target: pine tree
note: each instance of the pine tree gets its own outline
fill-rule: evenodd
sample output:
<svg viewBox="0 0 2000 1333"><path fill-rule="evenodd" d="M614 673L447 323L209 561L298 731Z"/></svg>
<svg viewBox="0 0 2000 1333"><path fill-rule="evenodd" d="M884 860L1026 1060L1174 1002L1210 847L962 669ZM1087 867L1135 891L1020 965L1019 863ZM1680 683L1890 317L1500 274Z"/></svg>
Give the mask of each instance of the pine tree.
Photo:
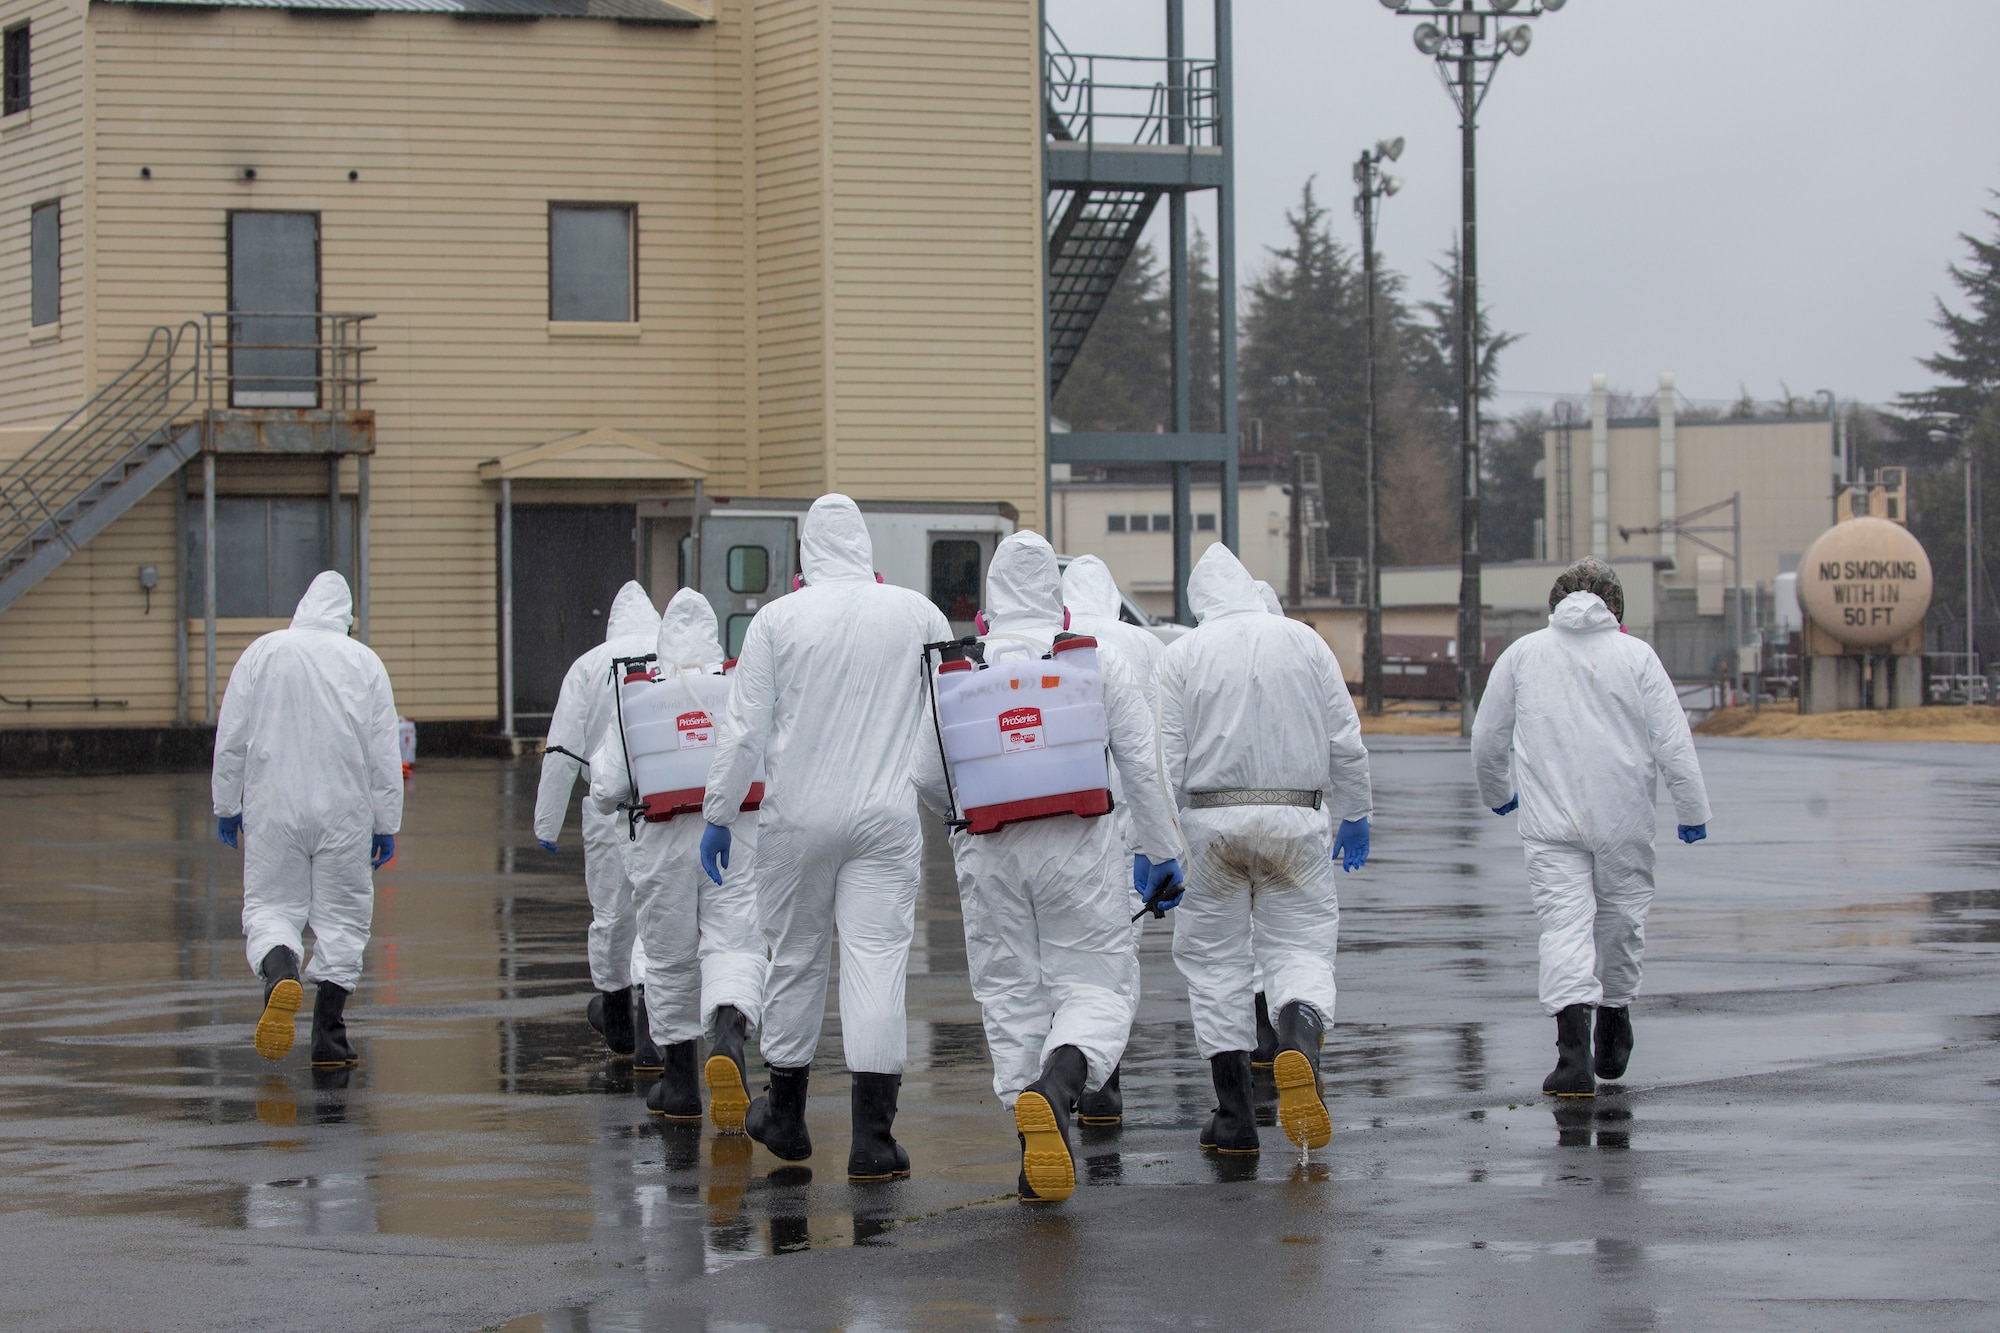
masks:
<svg viewBox="0 0 2000 1333"><path fill-rule="evenodd" d="M1935 324L1945 335L1948 349L1918 362L1945 381L1931 389L1899 395L1906 409L1918 414L1949 413L1969 423L1979 417L2000 385L2000 214L1988 209L1986 216L1995 224L1995 238L1984 242L1966 233L1960 236L1972 254L1969 264L1949 266L1950 277L1970 304L1967 313L1956 312L1939 299Z"/></svg>

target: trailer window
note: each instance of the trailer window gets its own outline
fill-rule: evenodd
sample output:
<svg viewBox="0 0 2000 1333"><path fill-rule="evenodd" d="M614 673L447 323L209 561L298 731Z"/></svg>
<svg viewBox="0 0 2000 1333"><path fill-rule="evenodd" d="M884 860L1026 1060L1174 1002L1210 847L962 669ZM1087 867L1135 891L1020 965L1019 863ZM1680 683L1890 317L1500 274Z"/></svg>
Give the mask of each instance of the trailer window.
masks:
<svg viewBox="0 0 2000 1333"><path fill-rule="evenodd" d="M972 619L979 610L981 546L976 540L947 539L932 541L930 557L930 595L933 602L948 620L962 621Z"/></svg>
<svg viewBox="0 0 2000 1333"><path fill-rule="evenodd" d="M760 594L769 587L769 552L762 545L738 545L730 547L727 557L727 574L729 590L739 594Z"/></svg>
<svg viewBox="0 0 2000 1333"><path fill-rule="evenodd" d="M754 617L754 613L748 614L733 614L728 618L726 630L725 659L732 659L740 656L744 639Z"/></svg>

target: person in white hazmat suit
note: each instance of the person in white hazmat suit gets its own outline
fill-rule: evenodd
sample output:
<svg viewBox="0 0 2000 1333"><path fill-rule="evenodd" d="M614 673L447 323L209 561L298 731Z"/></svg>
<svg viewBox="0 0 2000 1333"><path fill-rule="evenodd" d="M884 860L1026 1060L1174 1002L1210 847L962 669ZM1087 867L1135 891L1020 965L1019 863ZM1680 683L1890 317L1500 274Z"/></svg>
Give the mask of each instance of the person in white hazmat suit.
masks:
<svg viewBox="0 0 2000 1333"><path fill-rule="evenodd" d="M1108 743L1139 858L1127 846L1128 831L1111 818L1064 814L1009 824L979 835L956 829L950 839L963 908L972 986L981 1006L997 1094L1013 1111L1022 1154L1019 1189L1022 1202L1061 1202L1075 1189L1075 1166L1067 1129L1079 1098L1102 1087L1119 1065L1137 1008L1136 955L1131 919L1136 900L1124 890L1129 865L1144 867L1148 890L1178 880L1179 841L1158 764L1151 694L1135 688L1134 672L1115 642L1097 641ZM987 574L985 661L994 663L1013 650L1043 657L1064 632L1063 586L1054 551L1039 534L1023 531L1009 535L997 547ZM948 818L956 818L936 735L920 741L917 776L925 803ZM1163 906L1179 897L1171 888Z"/></svg>
<svg viewBox="0 0 2000 1333"><path fill-rule="evenodd" d="M648 1111L671 1120L699 1120L703 1113L696 1075L699 1038L708 1037L712 1052L702 1071L710 1093L709 1114L719 1131L741 1133L748 1104L743 1043L761 1014L767 954L759 931L752 869L758 814L744 811L733 825L732 863L720 884L711 884L697 859L704 823L691 812L660 821L632 820L626 810L645 794L634 790L624 740L614 723L590 761L590 806L616 822L634 899L645 968L640 977L646 1002L638 1012L650 1026L646 1036L661 1053L662 1076L647 1092ZM723 658L715 612L701 592L683 587L671 599L660 621L656 645L659 683L645 688L675 690L686 677L721 675ZM710 711L711 722L720 722L707 703L685 690L682 708Z"/></svg>
<svg viewBox="0 0 2000 1333"><path fill-rule="evenodd" d="M1279 1047L1277 1035L1269 1014L1268 1001L1260 972L1257 978L1254 1000L1256 1044L1252 1052L1251 1063L1253 1069L1272 1069ZM1256 580L1255 587L1266 611L1273 615L1283 617L1284 613L1281 601L1275 589L1267 580Z"/></svg>
<svg viewBox="0 0 2000 1333"><path fill-rule="evenodd" d="M1150 689L1156 684L1158 664L1165 646L1150 630L1120 619L1121 593L1107 565L1095 554L1073 558L1062 573L1062 601L1069 613L1071 631L1097 639L1100 645L1110 645L1121 660L1130 684ZM1081 1097L1076 1114L1079 1122L1097 1127L1122 1123L1122 1090L1119 1070L1114 1068L1102 1087ZM1110 778L1115 806L1111 815L1118 843L1130 854L1140 851L1133 841L1131 817L1123 798L1119 775L1114 768ZM1135 1004L1139 997L1141 982L1136 949L1146 918L1131 924L1134 946L1131 985ZM1115 867L1114 882L1121 886L1127 881L1123 860ZM1155 712L1155 693L1142 695L1149 713Z"/></svg>
<svg viewBox="0 0 2000 1333"><path fill-rule="evenodd" d="M254 1034L254 1047L265 1059L281 1059L294 1043L294 1016L303 1003L300 971L304 929L310 925L316 944L305 978L317 982L310 1057L315 1068L340 1069L358 1060L346 1032L344 1005L357 985L373 918L373 872L393 857L402 814L403 788L397 714L388 673L373 650L349 637L353 600L344 577L329 570L317 575L298 604L290 628L267 633L250 644L232 670L219 711L212 772L212 798L221 841L236 848L245 837L242 923L249 963L264 982L265 1004Z"/></svg>
<svg viewBox="0 0 2000 1333"><path fill-rule="evenodd" d="M575 781L615 727L617 681L613 673L613 661L653 654L662 621L641 584L628 580L614 596L607 619L605 641L580 655L565 674L548 730L534 817L535 837L544 850L556 851ZM643 1072L660 1068L658 1049L648 1040L643 991L636 1000L631 989L640 975L634 953L638 933L634 891L625 863L625 821L585 802L580 813L585 863L585 883L593 914L586 941L594 991L586 1015L614 1054L634 1056L634 1068Z"/></svg>
<svg viewBox="0 0 2000 1333"><path fill-rule="evenodd" d="M1622 1078L1634 1043L1629 1008L1640 989L1645 920L1654 893L1656 783L1663 776L1676 811L1679 839L1690 844L1705 837L1710 810L1690 730L1674 686L1651 646L1622 632L1623 590L1610 564L1588 557L1565 570L1552 588L1550 625L1513 642L1496 660L1475 718L1471 752L1481 799L1503 817L1518 808L1530 887L1539 923L1539 992L1542 1008L1556 1020L1558 1061L1543 1090L1559 1097L1593 1096L1596 1078Z"/></svg>
<svg viewBox="0 0 2000 1333"><path fill-rule="evenodd" d="M759 832L757 887L762 932L771 954L759 1043L769 1074L767 1094L753 1099L745 1120L748 1134L784 1160L802 1160L812 1152L804 1116L809 1071L824 1016L833 933L839 936L841 1030L851 1085L850 1180L875 1180L908 1175L910 1160L891 1134L907 1052L904 985L921 864L921 830L911 771L919 729L929 727L920 662L925 644L950 638L949 624L931 601L914 591L881 583L872 568L872 543L859 508L846 496L831 493L816 500L800 527L802 586L760 608L744 639L705 797L701 860L712 881L725 878L734 825L760 759L767 769Z"/></svg>
<svg viewBox="0 0 2000 1333"><path fill-rule="evenodd" d="M1174 958L1188 984L1198 1048L1209 1059L1218 1105L1201 1136L1202 1147L1224 1153L1258 1152L1250 1095L1256 978L1260 975L1276 1017L1278 1119L1289 1139L1306 1149L1325 1145L1332 1132L1320 1085L1319 1056L1325 1025L1334 1018L1338 904L1333 859L1350 872L1366 863L1372 802L1367 753L1338 662L1324 640L1305 623L1269 615L1246 568L1219 543L1202 554L1188 584L1198 627L1167 647L1160 671L1162 751L1170 780L1182 803L1181 823L1192 858L1186 895L1176 915Z"/></svg>

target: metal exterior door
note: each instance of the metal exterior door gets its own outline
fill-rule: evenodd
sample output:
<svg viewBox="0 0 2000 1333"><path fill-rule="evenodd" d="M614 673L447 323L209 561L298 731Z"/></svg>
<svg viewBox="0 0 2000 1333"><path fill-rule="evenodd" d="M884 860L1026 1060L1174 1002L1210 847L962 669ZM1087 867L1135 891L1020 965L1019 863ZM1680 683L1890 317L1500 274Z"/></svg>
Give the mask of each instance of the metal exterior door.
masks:
<svg viewBox="0 0 2000 1333"><path fill-rule="evenodd" d="M544 734L566 672L577 656L605 640L610 604L622 585L635 576L635 511L631 505L516 505L513 518L515 709L519 733Z"/></svg>
<svg viewBox="0 0 2000 1333"><path fill-rule="evenodd" d="M796 561L795 519L772 517L739 517L710 514L702 523L699 588L716 610L726 657L737 657L750 622L759 607L790 589Z"/></svg>
<svg viewBox="0 0 2000 1333"><path fill-rule="evenodd" d="M319 214L306 212L237 211L229 214L229 310L233 312L229 327L230 406L247 408L320 406L320 362L317 312L320 304Z"/></svg>

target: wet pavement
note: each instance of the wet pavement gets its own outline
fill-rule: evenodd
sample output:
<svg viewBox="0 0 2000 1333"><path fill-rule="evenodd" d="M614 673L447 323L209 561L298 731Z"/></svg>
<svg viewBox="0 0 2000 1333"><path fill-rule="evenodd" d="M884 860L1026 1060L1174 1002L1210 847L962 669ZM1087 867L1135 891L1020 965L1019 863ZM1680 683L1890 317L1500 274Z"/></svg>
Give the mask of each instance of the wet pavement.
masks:
<svg viewBox="0 0 2000 1333"><path fill-rule="evenodd" d="M847 1089L830 1020L814 1075L812 1161L790 1168L745 1141L650 1123L629 1069L607 1058L580 1016L588 989L580 853L544 854L529 832L534 767L473 761L424 764L410 793L400 858L380 876L375 936L350 1016L363 1060L351 1074L314 1075L301 1043L276 1066L249 1049L259 998L239 937L240 859L215 842L201 776L0 781L0 1328L25 1329L592 1330L1177 1326L1415 1328L2000 1328L2000 1114L2000 747L1709 740L1700 749L1717 813L1710 842L1683 848L1665 820L1635 1058L1623 1090L1561 1107L1538 1095L1554 1032L1534 1003L1534 932L1514 826L1478 807L1464 753L1447 740L1377 738L1374 860L1343 883L1342 1004L1326 1048L1335 1140L1306 1162L1270 1127L1258 1159L1207 1158L1194 1139L1211 1101L1162 923L1145 936L1145 999L1125 1067L1126 1125L1084 1134L1079 1192L1056 1208L1015 1204L1012 1126L992 1094L950 875L932 852L911 968L911 1069L897 1128L916 1165L910 1182L854 1188L843 1179Z"/></svg>

